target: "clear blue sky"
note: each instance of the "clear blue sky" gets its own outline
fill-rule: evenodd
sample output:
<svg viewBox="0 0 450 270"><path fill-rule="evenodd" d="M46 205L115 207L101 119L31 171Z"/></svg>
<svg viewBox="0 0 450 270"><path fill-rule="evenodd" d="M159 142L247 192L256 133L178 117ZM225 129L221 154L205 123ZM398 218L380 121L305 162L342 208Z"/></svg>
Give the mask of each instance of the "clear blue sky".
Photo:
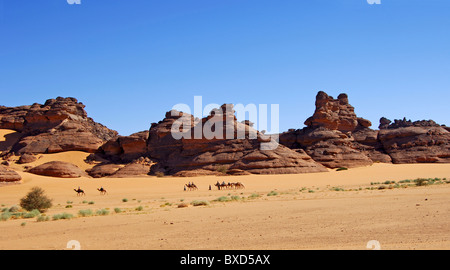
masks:
<svg viewBox="0 0 450 270"><path fill-rule="evenodd" d="M66 0L0 0L0 105L10 106L27 105L59 96L76 98L85 104L89 116L124 135L148 129L151 123L163 119L165 113L178 103L185 103L193 107L194 96L202 96L204 105L209 103L280 104L280 131L304 127L303 122L313 113L316 92L322 90L335 97L341 92L346 92L358 116L371 120L374 128L378 127L380 117L384 116L392 120L405 117L412 120L432 119L441 124L450 124L450 0L381 0L381 5L369 5L366 0L97 0L81 0L81 5L69 5Z"/></svg>

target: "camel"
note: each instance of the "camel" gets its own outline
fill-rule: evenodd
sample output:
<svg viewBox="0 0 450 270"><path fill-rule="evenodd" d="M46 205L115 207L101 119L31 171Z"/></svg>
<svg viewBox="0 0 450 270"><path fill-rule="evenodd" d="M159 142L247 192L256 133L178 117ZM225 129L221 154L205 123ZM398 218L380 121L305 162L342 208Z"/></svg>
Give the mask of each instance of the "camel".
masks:
<svg viewBox="0 0 450 270"><path fill-rule="evenodd" d="M244 189L245 187L242 183L238 182L237 183L233 183L233 184L236 190L237 189Z"/></svg>
<svg viewBox="0 0 450 270"><path fill-rule="evenodd" d="M221 184L217 181L218 182L214 185L218 187L218 190L222 190L221 189L231 187L227 184L224 183L226 182L222 182Z"/></svg>
<svg viewBox="0 0 450 270"><path fill-rule="evenodd" d="M191 191L192 190L198 190L197 186L193 183L192 184L190 183L186 184L185 183L185 187L189 188L187 189Z"/></svg>
<svg viewBox="0 0 450 270"><path fill-rule="evenodd" d="M106 188L105 190L102 186L99 190L98 187L97 190L100 191L101 196L102 195L106 195L107 193Z"/></svg>
<svg viewBox="0 0 450 270"><path fill-rule="evenodd" d="M77 196L85 196L85 192L81 189L80 188L79 186L78 189L74 189L75 192L77 192Z"/></svg>

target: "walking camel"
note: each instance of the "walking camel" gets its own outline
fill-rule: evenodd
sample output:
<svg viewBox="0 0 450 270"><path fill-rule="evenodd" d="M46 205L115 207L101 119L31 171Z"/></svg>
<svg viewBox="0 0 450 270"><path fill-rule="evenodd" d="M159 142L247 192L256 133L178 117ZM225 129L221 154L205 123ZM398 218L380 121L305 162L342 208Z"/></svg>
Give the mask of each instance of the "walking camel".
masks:
<svg viewBox="0 0 450 270"><path fill-rule="evenodd" d="M79 186L78 189L74 189L75 192L77 192L77 196L85 196L85 192L81 189L80 188Z"/></svg>
<svg viewBox="0 0 450 270"><path fill-rule="evenodd" d="M96 189L101 192L99 193L102 195L106 195L107 193L106 188L105 190L102 186L99 190L99 188Z"/></svg>

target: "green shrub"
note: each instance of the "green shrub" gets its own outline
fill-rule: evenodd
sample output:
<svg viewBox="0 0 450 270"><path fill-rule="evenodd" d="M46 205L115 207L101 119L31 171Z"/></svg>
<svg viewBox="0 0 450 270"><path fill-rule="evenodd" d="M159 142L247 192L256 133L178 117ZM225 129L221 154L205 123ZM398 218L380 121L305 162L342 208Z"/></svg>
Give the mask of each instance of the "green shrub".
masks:
<svg viewBox="0 0 450 270"><path fill-rule="evenodd" d="M272 191L268 193L267 196L276 196L279 194L275 191Z"/></svg>
<svg viewBox="0 0 450 270"><path fill-rule="evenodd" d="M23 198L20 201L20 206L26 210L29 211L33 211L31 210L37 209L41 212L45 212L48 208L52 207L52 200L48 198L48 197L44 195L44 190L39 187L33 187L29 193Z"/></svg>
<svg viewBox="0 0 450 270"><path fill-rule="evenodd" d="M37 218L37 222L42 222L51 220L50 219L50 217L49 216L39 215Z"/></svg>
<svg viewBox="0 0 450 270"><path fill-rule="evenodd" d="M413 181L416 183L416 186L424 186L428 185L428 179L420 178L417 179Z"/></svg>
<svg viewBox="0 0 450 270"><path fill-rule="evenodd" d="M68 213L60 213L62 214L57 214L53 215L53 220L68 219L72 219L73 217L73 215Z"/></svg>
<svg viewBox="0 0 450 270"><path fill-rule="evenodd" d="M348 168L344 167L340 167L335 170L338 171L348 170Z"/></svg>
<svg viewBox="0 0 450 270"><path fill-rule="evenodd" d="M256 193L254 193L252 194L247 198L251 199L255 199L260 197L262 196Z"/></svg>
<svg viewBox="0 0 450 270"><path fill-rule="evenodd" d="M8 212L3 212L0 216L0 221L6 221L12 217L12 214Z"/></svg>
<svg viewBox="0 0 450 270"><path fill-rule="evenodd" d="M119 208L114 208L115 213L120 213L123 211Z"/></svg>
<svg viewBox="0 0 450 270"><path fill-rule="evenodd" d="M87 209L83 210L79 210L78 215L82 217L92 216L93 214L92 210L90 209Z"/></svg>
<svg viewBox="0 0 450 270"><path fill-rule="evenodd" d="M99 209L101 210L97 210L96 213L97 215L104 216L109 214L109 211L105 209Z"/></svg>
<svg viewBox="0 0 450 270"><path fill-rule="evenodd" d="M232 199L226 196L222 196L218 198L213 201L223 202L226 202L231 200Z"/></svg>
<svg viewBox="0 0 450 270"><path fill-rule="evenodd" d="M138 207L134 209L137 211L142 211L143 210L143 206L138 206Z"/></svg>
<svg viewBox="0 0 450 270"><path fill-rule="evenodd" d="M39 210L35 209L31 211L22 215L23 218L33 218L38 216L42 213L39 212Z"/></svg>
<svg viewBox="0 0 450 270"><path fill-rule="evenodd" d="M122 202L128 202L128 200L129 199L126 198L122 199Z"/></svg>

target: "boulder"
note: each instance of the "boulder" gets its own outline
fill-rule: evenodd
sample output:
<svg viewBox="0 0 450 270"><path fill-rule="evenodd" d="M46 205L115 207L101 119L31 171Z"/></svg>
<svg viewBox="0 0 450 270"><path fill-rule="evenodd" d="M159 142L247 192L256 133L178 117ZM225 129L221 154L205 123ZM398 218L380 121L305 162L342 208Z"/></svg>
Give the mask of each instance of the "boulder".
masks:
<svg viewBox="0 0 450 270"><path fill-rule="evenodd" d="M37 157L33 155L29 154L28 154L24 153L26 154L21 155L18 161L16 162L19 164L24 164L31 163L37 160Z"/></svg>
<svg viewBox="0 0 450 270"><path fill-rule="evenodd" d="M116 173L121 167L120 165L116 164L99 164L90 169L86 170L86 171L90 176L94 178L98 178L107 177L112 175Z"/></svg>
<svg viewBox="0 0 450 270"><path fill-rule="evenodd" d="M146 176L149 174L151 166L146 164L134 163L130 163L121 168L111 175L108 177L118 178L137 177L142 176Z"/></svg>
<svg viewBox="0 0 450 270"><path fill-rule="evenodd" d="M18 173L13 170L10 169L3 165L0 165L0 182L8 182L6 183L16 182L20 181L22 178Z"/></svg>
<svg viewBox="0 0 450 270"><path fill-rule="evenodd" d="M53 162L48 162L33 168L27 170L27 172L38 175L54 177L63 178L74 178L85 177L88 175L80 169L80 168L73 164L67 162L57 161L51 161Z"/></svg>

